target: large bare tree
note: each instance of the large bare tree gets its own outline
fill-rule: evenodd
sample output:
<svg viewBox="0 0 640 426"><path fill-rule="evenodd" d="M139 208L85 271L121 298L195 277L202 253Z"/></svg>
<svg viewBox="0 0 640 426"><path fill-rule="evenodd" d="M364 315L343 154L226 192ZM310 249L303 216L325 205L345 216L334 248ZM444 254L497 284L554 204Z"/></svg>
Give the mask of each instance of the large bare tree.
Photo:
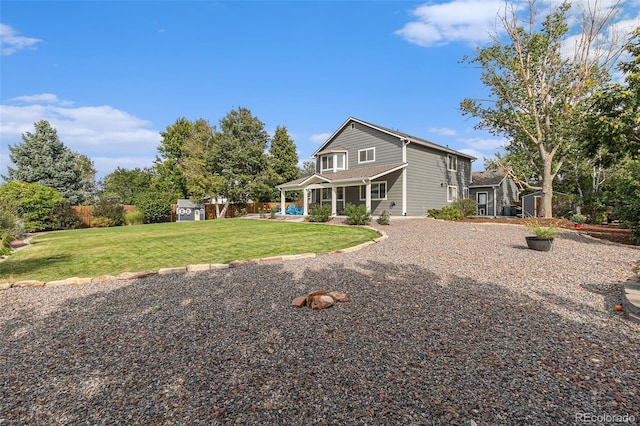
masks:
<svg viewBox="0 0 640 426"><path fill-rule="evenodd" d="M507 167L518 181L528 188L542 191L542 216L552 217L553 183L567 157L580 139L580 129L588 112L584 100L609 80L609 72L619 55L621 48L612 30L615 18L619 11L618 4L602 7L597 3L586 3L581 10L580 34L571 35L568 19L571 3L565 2L553 6L534 0L528 0L524 14L513 5L507 4L499 16L502 29L494 31L490 45L477 49L475 56L467 61L481 68L481 80L490 93L489 99L464 99L461 104L462 113L479 119L476 128L507 137L509 153L518 153L521 163L528 163L528 173Z"/></svg>

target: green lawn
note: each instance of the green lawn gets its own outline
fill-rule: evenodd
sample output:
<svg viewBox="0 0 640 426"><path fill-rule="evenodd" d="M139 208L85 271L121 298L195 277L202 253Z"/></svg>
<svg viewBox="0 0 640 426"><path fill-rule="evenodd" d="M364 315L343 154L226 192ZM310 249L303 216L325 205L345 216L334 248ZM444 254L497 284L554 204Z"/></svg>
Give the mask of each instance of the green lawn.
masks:
<svg viewBox="0 0 640 426"><path fill-rule="evenodd" d="M353 246L373 239L380 236L373 231L365 228L241 219L227 219L195 222L170 223L121 227L77 230L47 233L33 238L30 247L17 251L0 264L0 281L12 282L29 279L48 281L76 277L91 277L172 267L178 267L194 264L228 263L234 260L238 260L312 252L324 252Z"/></svg>

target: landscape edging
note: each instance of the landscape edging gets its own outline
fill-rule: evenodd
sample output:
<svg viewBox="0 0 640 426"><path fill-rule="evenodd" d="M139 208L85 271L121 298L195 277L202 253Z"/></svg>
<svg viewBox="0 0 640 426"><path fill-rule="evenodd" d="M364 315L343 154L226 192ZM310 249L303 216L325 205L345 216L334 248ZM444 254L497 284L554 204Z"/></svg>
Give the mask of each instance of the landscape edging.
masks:
<svg viewBox="0 0 640 426"><path fill-rule="evenodd" d="M389 237L384 231L368 226L361 226L364 228L371 229L381 236L352 247L325 252L317 253L304 253L292 255L272 256L264 258L237 260L232 261L226 264L203 264L189 265L182 267L161 268L157 271L150 270L137 272L122 272L118 276L106 275L95 277L75 277L59 280L48 281L48 282L36 280L22 280L14 282L0 282L0 291L12 288L41 287L54 287L66 285L78 285L92 283L114 281L125 281L143 278L156 275L174 274L195 273L211 270L225 269L238 267L250 264L267 263L282 261L296 260L308 258L314 258L318 255L331 254L351 253L362 249L368 246L383 241ZM30 238L27 243L24 247L28 247Z"/></svg>

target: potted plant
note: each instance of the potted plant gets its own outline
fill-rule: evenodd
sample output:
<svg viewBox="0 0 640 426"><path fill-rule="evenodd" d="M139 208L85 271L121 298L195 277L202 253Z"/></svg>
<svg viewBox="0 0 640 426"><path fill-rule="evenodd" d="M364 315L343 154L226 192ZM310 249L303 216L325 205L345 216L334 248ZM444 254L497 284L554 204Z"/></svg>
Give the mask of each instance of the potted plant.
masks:
<svg viewBox="0 0 640 426"><path fill-rule="evenodd" d="M580 229L582 228L582 224L585 223L586 219L584 215L576 213L571 216L570 219L573 222L576 229Z"/></svg>
<svg viewBox="0 0 640 426"><path fill-rule="evenodd" d="M546 227L542 226L538 223L534 223L528 226L534 236L527 236L526 239L528 248L539 251L548 251L551 249L554 238L553 237L557 235L558 231L555 227L551 226Z"/></svg>

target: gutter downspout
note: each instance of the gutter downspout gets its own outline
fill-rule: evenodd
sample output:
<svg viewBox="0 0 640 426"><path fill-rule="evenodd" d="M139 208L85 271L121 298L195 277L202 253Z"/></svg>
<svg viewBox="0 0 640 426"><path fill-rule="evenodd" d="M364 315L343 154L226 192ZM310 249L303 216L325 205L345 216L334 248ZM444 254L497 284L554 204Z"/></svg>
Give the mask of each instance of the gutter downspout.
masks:
<svg viewBox="0 0 640 426"><path fill-rule="evenodd" d="M402 215L405 216L407 215L407 167L404 167L402 171ZM408 139L400 139L403 143L402 150L402 159L403 163L407 164L407 146L411 141Z"/></svg>

